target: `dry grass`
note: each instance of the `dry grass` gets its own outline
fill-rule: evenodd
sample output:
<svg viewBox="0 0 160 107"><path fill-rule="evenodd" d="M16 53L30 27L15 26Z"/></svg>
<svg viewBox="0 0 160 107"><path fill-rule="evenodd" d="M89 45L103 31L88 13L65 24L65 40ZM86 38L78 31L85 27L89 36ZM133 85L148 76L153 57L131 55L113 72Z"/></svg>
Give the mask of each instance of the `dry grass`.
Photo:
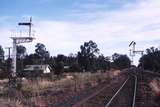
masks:
<svg viewBox="0 0 160 107"><path fill-rule="evenodd" d="M27 91L37 92L37 91L41 90L46 89L53 86L55 84L53 82L46 80L40 79L42 80L29 81L31 80L29 80L22 85L22 90Z"/></svg>
<svg viewBox="0 0 160 107"><path fill-rule="evenodd" d="M160 95L160 79L159 78L155 78L155 80L154 78L150 84L150 86L155 93L159 95Z"/></svg>
<svg viewBox="0 0 160 107"><path fill-rule="evenodd" d="M95 73L88 73L90 72L84 73L64 73L62 77L63 78L57 79L54 76L54 82L52 78L52 80L41 78L40 78L33 80L23 79L22 83L22 87L20 91L16 91L14 92L9 90L5 92L9 92L11 95L7 95L9 96L5 98L0 96L0 107L9 107L13 105L15 107L21 107L25 106L23 104L31 106L40 106L42 105L42 107L45 103L44 99L48 99L56 102L60 101L56 99L61 99L66 96L68 97L70 94L74 94L72 96L78 92L85 90L86 88L93 87L97 86L99 83L110 80L110 78L114 78L113 77L118 75L119 73L119 71L111 71L116 73L108 73L110 72L102 73L101 72ZM51 93L62 92L64 92L57 95L52 95L47 98L51 91ZM44 96L43 93L46 93L47 91L47 96ZM0 90L4 95L3 91L5 90ZM14 95L12 95L12 93L16 94ZM12 96L13 98L9 97ZM19 97L19 98L16 97L20 96ZM49 89L49 94L48 92ZM1 103L2 102L4 103Z"/></svg>
<svg viewBox="0 0 160 107"><path fill-rule="evenodd" d="M23 107L24 106L20 100L16 100L6 99L0 99L0 107Z"/></svg>
<svg viewBox="0 0 160 107"><path fill-rule="evenodd" d="M26 91L37 92L41 90L47 89L48 88L52 88L52 90L62 89L69 88L69 87L73 89L78 88L84 88L86 84L90 84L91 86L95 86L100 82L106 81L106 79L109 79L119 75L120 71L116 71L118 70L110 72L102 73L100 72L96 73L92 73L88 72L84 73L65 73L63 77L59 80L51 81L52 80L42 79L38 79L34 81L26 80L24 81L26 82L23 82L22 90Z"/></svg>
<svg viewBox="0 0 160 107"><path fill-rule="evenodd" d="M154 78L149 84L152 90L153 97L154 101L154 103L156 106L154 107L160 107L160 78Z"/></svg>

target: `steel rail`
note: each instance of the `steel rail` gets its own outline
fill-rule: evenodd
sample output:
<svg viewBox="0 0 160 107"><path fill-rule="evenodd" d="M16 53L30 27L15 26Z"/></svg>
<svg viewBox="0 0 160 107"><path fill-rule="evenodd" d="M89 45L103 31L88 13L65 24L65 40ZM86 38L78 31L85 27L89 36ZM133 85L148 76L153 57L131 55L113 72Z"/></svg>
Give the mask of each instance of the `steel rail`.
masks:
<svg viewBox="0 0 160 107"><path fill-rule="evenodd" d="M119 93L123 88L126 84L127 82L131 77L128 77L128 78L122 85L119 89L113 96L110 100L105 106L105 107L109 107L112 102ZM131 75L135 78L134 89L134 93L133 98L132 107L135 107L136 94L137 88L137 76L133 75Z"/></svg>
<svg viewBox="0 0 160 107"><path fill-rule="evenodd" d="M129 76L128 78L122 85L119 89L110 100L105 106L105 107L109 107L109 106L113 100L121 90L125 85L129 79Z"/></svg>
<svg viewBox="0 0 160 107"><path fill-rule="evenodd" d="M137 76L134 75L135 80L134 89L134 93L133 100L132 107L135 107L135 103L137 90L137 83L138 81Z"/></svg>

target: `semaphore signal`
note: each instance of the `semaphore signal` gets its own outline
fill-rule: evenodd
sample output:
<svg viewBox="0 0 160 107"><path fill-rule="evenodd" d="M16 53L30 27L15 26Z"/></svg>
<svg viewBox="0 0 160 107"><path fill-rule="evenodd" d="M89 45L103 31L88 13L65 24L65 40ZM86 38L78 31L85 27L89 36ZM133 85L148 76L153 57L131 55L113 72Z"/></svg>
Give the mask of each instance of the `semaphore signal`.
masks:
<svg viewBox="0 0 160 107"><path fill-rule="evenodd" d="M141 50L137 50L135 49L136 43L135 41L132 41L129 45L130 48L132 45L132 49L128 50L130 51L130 55L132 59L131 60L132 65L133 65L134 57L136 54L141 54L141 56L143 56L143 52L145 51Z"/></svg>
<svg viewBox="0 0 160 107"><path fill-rule="evenodd" d="M16 76L16 62L17 50L16 49L18 44L24 43L28 43L33 41L35 38L32 37L32 19L31 16L29 22L21 22L17 24L20 26L28 26L29 27L28 32L29 35L27 36L25 36L23 37L24 36L18 37L15 35L13 35L15 36L10 38L14 41L13 42L12 57L12 68L13 76Z"/></svg>

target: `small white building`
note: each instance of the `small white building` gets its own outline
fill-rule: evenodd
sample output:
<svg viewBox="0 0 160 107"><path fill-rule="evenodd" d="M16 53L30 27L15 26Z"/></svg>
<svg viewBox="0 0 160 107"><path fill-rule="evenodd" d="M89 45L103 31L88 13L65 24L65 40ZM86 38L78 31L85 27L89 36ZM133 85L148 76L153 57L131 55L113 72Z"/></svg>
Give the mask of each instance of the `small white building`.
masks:
<svg viewBox="0 0 160 107"><path fill-rule="evenodd" d="M25 70L24 68L23 72L28 71L32 72L33 70L33 72L36 71L42 71L42 73L46 73L44 74L52 72L51 71L51 67L48 65L26 65Z"/></svg>

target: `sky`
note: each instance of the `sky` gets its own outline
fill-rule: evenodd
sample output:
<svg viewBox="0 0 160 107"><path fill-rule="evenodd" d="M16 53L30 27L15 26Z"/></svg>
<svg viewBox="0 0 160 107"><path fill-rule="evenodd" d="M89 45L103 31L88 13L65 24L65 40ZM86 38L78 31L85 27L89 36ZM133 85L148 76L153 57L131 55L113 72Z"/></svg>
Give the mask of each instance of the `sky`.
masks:
<svg viewBox="0 0 160 107"><path fill-rule="evenodd" d="M111 56L114 52L118 53L125 54L129 55L129 43L134 40L137 44L136 46L136 50L144 50L152 46L156 47L160 47L160 0L0 0L0 44L4 48L12 45L12 40L9 38L12 36L26 36L27 29L17 26L18 22L28 21L31 16L33 20L33 34L36 39L31 43L25 44L21 44L27 47L28 53L33 53L35 48L35 44L39 42L44 44L51 55L56 56L54 55L61 54L68 55L71 53L77 53L80 49L80 45L87 41L92 40L97 43L100 52L106 56ZM140 55L135 58L137 62Z"/></svg>

